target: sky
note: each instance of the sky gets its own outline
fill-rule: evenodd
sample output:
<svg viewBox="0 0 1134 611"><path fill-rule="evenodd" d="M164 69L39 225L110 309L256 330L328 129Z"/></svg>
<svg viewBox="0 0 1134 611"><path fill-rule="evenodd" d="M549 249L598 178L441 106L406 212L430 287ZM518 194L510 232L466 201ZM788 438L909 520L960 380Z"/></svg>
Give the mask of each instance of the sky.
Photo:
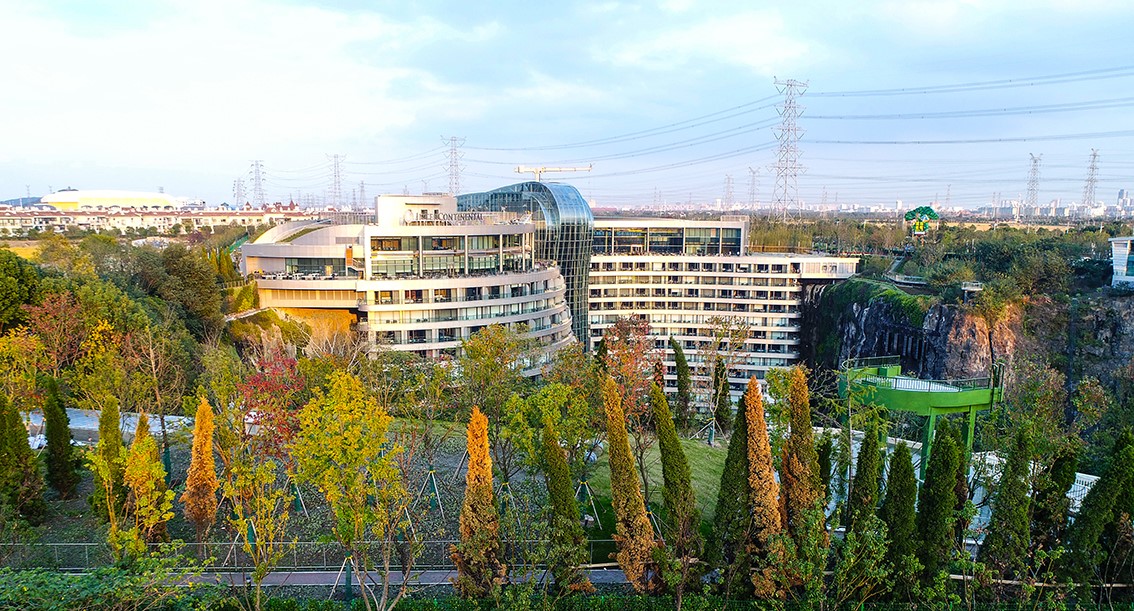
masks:
<svg viewBox="0 0 1134 611"><path fill-rule="evenodd" d="M951 0L566 2L416 2L275 0L107 1L0 0L0 200L64 188L158 190L217 203L234 201L234 180L243 179L246 200L252 196L251 161L261 160L268 201L325 200L333 189L334 156L339 154L342 200L377 194L450 190L450 138L457 138L461 192L486 190L526 179L515 166L592 167L592 171L544 175L574 185L597 207L725 199L730 176L733 202L767 202L775 198L779 81L800 81L798 198L808 203L980 205L1025 194L1031 155L1041 156L1038 200L1081 201L1092 148L1098 150L1097 199L1112 204L1121 188L1134 188L1134 8L1129 0Z"/></svg>

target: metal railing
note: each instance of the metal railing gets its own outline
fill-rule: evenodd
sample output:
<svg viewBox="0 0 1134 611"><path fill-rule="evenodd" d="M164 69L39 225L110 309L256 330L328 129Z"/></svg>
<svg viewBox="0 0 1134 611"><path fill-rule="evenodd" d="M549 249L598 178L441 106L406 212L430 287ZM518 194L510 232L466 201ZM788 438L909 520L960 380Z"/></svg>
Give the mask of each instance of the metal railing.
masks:
<svg viewBox="0 0 1134 611"><path fill-rule="evenodd" d="M863 357L846 359L842 365L842 370L873 368L900 365L900 356L894 355L887 355L889 356Z"/></svg>
<svg viewBox="0 0 1134 611"><path fill-rule="evenodd" d="M105 543L48 543L20 544L0 543L0 560L4 566L16 569L44 568L72 572L84 571L114 563L109 548ZM338 543L306 542L275 543L286 551L273 570L338 571L348 554ZM205 543L185 543L178 553L187 565L199 558L209 559L205 569L212 570L247 571L254 568L254 564L240 542L209 542ZM428 540L419 542L419 550L411 565L414 570L448 570L456 568L450 557L450 546L458 544L458 540ZM521 565L523 558L547 545L548 541L536 540L503 541L504 552L510 564ZM610 563L610 554L617 550L614 540L588 540L588 564ZM391 550L392 569L400 572L410 549L406 542L396 542ZM364 542L371 559L381 559L385 542ZM161 544L150 544L151 550L157 551Z"/></svg>

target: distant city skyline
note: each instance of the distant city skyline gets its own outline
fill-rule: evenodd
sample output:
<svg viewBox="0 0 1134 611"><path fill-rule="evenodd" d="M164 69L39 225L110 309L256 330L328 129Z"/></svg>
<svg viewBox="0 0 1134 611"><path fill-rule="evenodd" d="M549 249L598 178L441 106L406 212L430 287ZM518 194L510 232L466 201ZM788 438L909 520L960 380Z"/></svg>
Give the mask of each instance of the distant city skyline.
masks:
<svg viewBox="0 0 1134 611"><path fill-rule="evenodd" d="M1025 197L1031 154L1042 155L1037 201L1080 202L1092 148L1100 151L1095 199L1110 204L1134 184L1134 60L1129 59L1134 6L1120 0L934 0L794 3L760 7L747 2L557 3L553 9L515 2L480 5L251 0L191 3L1 1L0 52L9 60L0 65L0 201L67 188L156 191L205 200L210 206L233 201L234 180L243 179L245 199L252 199L251 160L262 160L266 201L327 199L333 190L337 154L341 202L376 194L449 190L450 136L460 139L461 192L481 191L531 178L512 171L517 166L593 166L593 171L543 176L573 184L597 206L727 200L749 203L755 171L757 202L774 199L778 78L804 81L799 198L808 203L921 204L935 201L969 207Z"/></svg>

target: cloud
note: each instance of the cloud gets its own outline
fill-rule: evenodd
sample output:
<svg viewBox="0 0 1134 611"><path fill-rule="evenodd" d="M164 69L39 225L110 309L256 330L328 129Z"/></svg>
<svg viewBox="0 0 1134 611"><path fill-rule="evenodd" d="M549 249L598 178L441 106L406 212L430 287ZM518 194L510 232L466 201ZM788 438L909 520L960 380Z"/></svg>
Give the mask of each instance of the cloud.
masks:
<svg viewBox="0 0 1134 611"><path fill-rule="evenodd" d="M380 138L418 123L422 110L458 107L462 102L428 70L414 65L414 53L443 41L483 42L499 35L501 27L494 22L458 29L432 17L396 21L375 13L344 13L313 7L281 5L254 1L180 3L129 28L87 28L78 23L31 8L10 10L0 30L0 55L21 60L0 64L0 81L10 93L0 104L0 130L8 146L18 148L26 159L114 159L124 164L149 165L192 164L226 159L246 163L247 157L287 147L310 147L314 155L326 152L318 147L363 135Z"/></svg>
<svg viewBox="0 0 1134 611"><path fill-rule="evenodd" d="M763 11L711 17L687 25L657 30L646 37L631 39L594 52L595 58L619 67L629 67L650 70L664 70L685 69L692 65L708 63L741 66L761 75L770 76L791 70L817 59L817 47L808 41L788 35L784 21L777 12Z"/></svg>

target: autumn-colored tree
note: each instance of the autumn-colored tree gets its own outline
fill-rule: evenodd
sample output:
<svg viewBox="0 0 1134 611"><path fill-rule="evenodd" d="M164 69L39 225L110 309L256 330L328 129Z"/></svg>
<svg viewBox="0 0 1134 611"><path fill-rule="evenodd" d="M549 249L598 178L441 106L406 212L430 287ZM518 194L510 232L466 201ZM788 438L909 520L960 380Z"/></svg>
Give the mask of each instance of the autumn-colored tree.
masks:
<svg viewBox="0 0 1134 611"><path fill-rule="evenodd" d="M757 569L752 575L752 580L757 596L764 598L779 597L779 565L783 560L783 551L774 538L784 531L778 500L780 489L775 477L760 385L756 378L751 377L743 397L743 408L747 438L748 484L748 497L751 520L749 540L749 553L753 556Z"/></svg>
<svg viewBox="0 0 1134 611"><path fill-rule="evenodd" d="M165 483L165 473L160 460L157 443L150 431L147 415L143 411L138 418L134 438L124 463L124 483L128 491L126 513L133 518L135 534L143 542L156 542L167 538L165 525L173 516L172 510L173 492L167 489Z"/></svg>
<svg viewBox="0 0 1134 611"><path fill-rule="evenodd" d="M38 373L46 368L46 357L44 347L39 337L31 334L25 329L11 329L0 336L0 394L4 394L17 411L28 412L39 407L42 399L38 386Z"/></svg>
<svg viewBox="0 0 1134 611"><path fill-rule="evenodd" d="M578 506L576 501L565 451L561 446L553 419L549 415L544 421L542 436L545 479L549 494L551 519L551 547L549 555L550 567L556 586L560 593L575 592L592 592L594 589L586 573L578 567L587 560L586 538L582 528Z"/></svg>
<svg viewBox="0 0 1134 611"><path fill-rule="evenodd" d="M818 456L814 446L810 412L810 403L806 370L800 366L791 368L788 400L790 413L790 431L783 450L781 481L782 488L781 503L785 526L798 546L810 536L805 531L814 521L805 514L816 510L822 496L818 470Z"/></svg>
<svg viewBox="0 0 1134 611"><path fill-rule="evenodd" d="M978 558L1004 579L1013 579L1023 576L1026 568L1026 559L1030 546L1030 498L1032 490L1030 478L1030 459L1032 452L1031 430L1022 426L1016 433L1013 445L998 479L992 502L992 511L987 536L982 544Z"/></svg>
<svg viewBox="0 0 1134 611"><path fill-rule="evenodd" d="M653 559L655 544L653 530L648 518L638 478L635 472L626 426L626 418L621 406L621 394L615 380L608 377L604 384L603 391L607 421L607 432L612 503L616 521L614 538L618 548L616 558L629 583L637 592L655 592L662 585L659 572Z"/></svg>
<svg viewBox="0 0 1134 611"><path fill-rule="evenodd" d="M673 353L675 364L677 389L674 412L678 430L683 431L689 428L692 424L693 409L692 396L692 388L690 368L682 346L672 335L669 340L670 349Z"/></svg>
<svg viewBox="0 0 1134 611"><path fill-rule="evenodd" d="M647 454L657 438L653 433L654 426L649 411L649 390L652 383L653 364L658 358L654 350L648 322L639 318L621 317L604 332L603 341L605 352L602 358L604 370L613 380L619 396L621 411L625 416L632 452L640 481L640 488L644 499L649 502L651 498L651 483L648 475ZM606 400L604 391L604 405Z"/></svg>
<svg viewBox="0 0 1134 611"><path fill-rule="evenodd" d="M68 415L63 406L56 380L48 376L44 383L46 394L43 410L47 445L46 449L47 483L64 499L70 498L75 492L79 482L78 465L73 446Z"/></svg>
<svg viewBox="0 0 1134 611"><path fill-rule="evenodd" d="M347 372L335 372L329 377L327 390L315 389L313 398L303 407L299 417L299 430L292 447L298 480L316 486L324 496L333 514L332 534L352 559L352 568L359 582L364 584L375 569L382 577L376 592L368 588L363 588L363 601L368 611L393 609L408 590L409 566L403 567L401 586L392 592L391 569L397 533L409 530L403 520L410 498L394 458L402 449L398 446L387 448L373 440L384 440L392 418L367 393L359 379ZM373 559L368 541L382 541L380 556Z"/></svg>
<svg viewBox="0 0 1134 611"><path fill-rule="evenodd" d="M213 440L214 420L212 408L207 399L201 395L195 417L191 458L184 491L181 497L186 518L195 528L198 543L202 543L216 519L218 482L213 452Z"/></svg>
<svg viewBox="0 0 1134 611"><path fill-rule="evenodd" d="M27 431L17 409L8 400L6 396L0 394L0 503L19 518L33 525L40 525L46 517L46 505L43 498L44 483L39 471L37 462L28 442Z"/></svg>
<svg viewBox="0 0 1134 611"><path fill-rule="evenodd" d="M257 434L250 439L255 452L287 465L291 457L287 451L298 428L298 408L301 394L305 385L304 379L298 370L296 360L278 349L273 349L258 359L257 368L246 380L239 384L243 407L247 414L245 421L257 427Z"/></svg>
<svg viewBox="0 0 1134 611"><path fill-rule="evenodd" d="M467 437L468 467L466 477L466 489L460 517L461 544L450 547L451 557L458 569L458 577L453 581L461 596L468 598L482 598L496 595L506 579L506 567L501 556L500 527L497 509L493 498L492 477L492 459L490 455L487 417L475 406L468 424Z"/></svg>
<svg viewBox="0 0 1134 611"><path fill-rule="evenodd" d="M656 425L664 480L663 496L666 515L665 522L669 545L666 549L671 560L669 570L663 571L663 576L674 593L676 606L680 610L685 590L697 584L696 566L702 554L702 542L699 531L700 517L691 481L690 467L677 433L673 417L661 387L656 384L651 387L651 407Z"/></svg>

